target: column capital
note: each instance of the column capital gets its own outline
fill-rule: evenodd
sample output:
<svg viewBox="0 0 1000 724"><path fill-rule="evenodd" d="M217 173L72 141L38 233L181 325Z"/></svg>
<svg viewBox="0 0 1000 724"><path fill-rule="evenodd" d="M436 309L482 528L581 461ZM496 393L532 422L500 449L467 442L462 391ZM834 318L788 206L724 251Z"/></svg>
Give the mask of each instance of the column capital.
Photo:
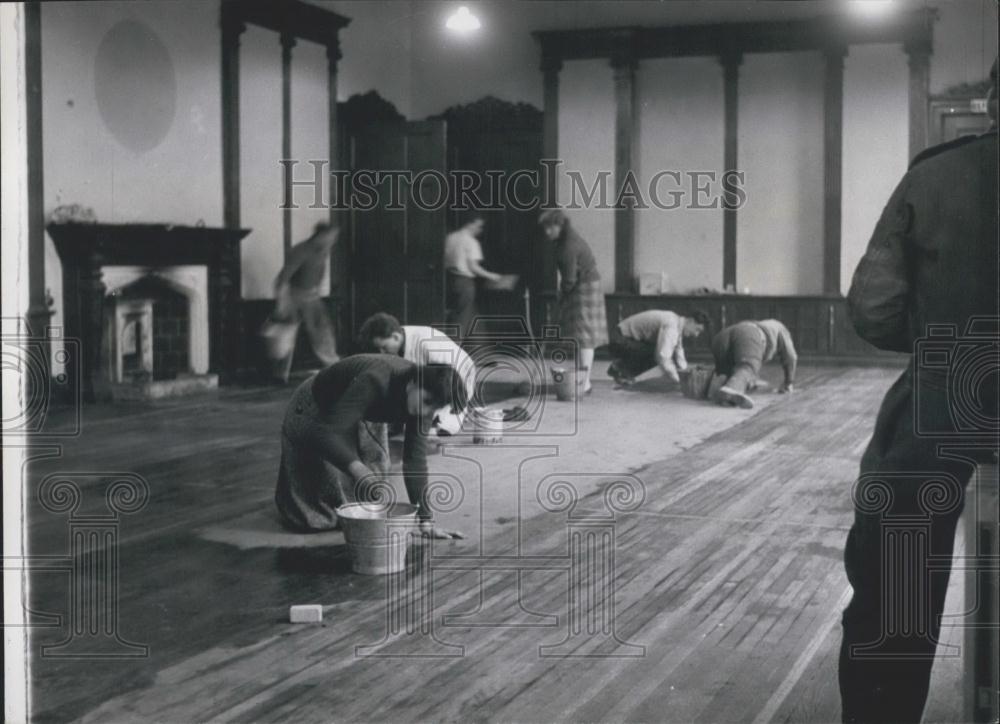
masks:
<svg viewBox="0 0 1000 724"><path fill-rule="evenodd" d="M328 60L328 64L332 67L335 67L338 61L343 57L340 46L339 37L326 43L326 55Z"/></svg>
<svg viewBox="0 0 1000 724"><path fill-rule="evenodd" d="M237 5L231 3L223 2L221 10L220 24L224 37L238 44L240 35L246 31L247 26L245 22L239 14Z"/></svg>
<svg viewBox="0 0 1000 724"><path fill-rule="evenodd" d="M847 45L841 44L828 44L823 49L823 53L825 60L828 65L838 64L841 68L844 64L844 60L848 54L849 50Z"/></svg>
<svg viewBox="0 0 1000 724"><path fill-rule="evenodd" d="M612 48L610 56L610 65L616 71L616 75L621 72L634 72L638 66L638 58L635 51L636 33L630 29L612 32Z"/></svg>
<svg viewBox="0 0 1000 724"><path fill-rule="evenodd" d="M903 49L907 56L910 66L918 65L923 66L929 64L929 60L932 53L931 41L927 38L906 40L903 45Z"/></svg>
<svg viewBox="0 0 1000 724"><path fill-rule="evenodd" d="M634 73L637 69L639 64L637 58L631 52L616 52L611 55L610 64L614 71L616 78L621 75Z"/></svg>
<svg viewBox="0 0 1000 724"><path fill-rule="evenodd" d="M744 56L742 50L728 49L720 53L718 57L719 62L726 70L737 69L742 65Z"/></svg>
<svg viewBox="0 0 1000 724"><path fill-rule="evenodd" d="M293 47L294 48L297 42L296 37L290 32L284 31L280 33L280 42L283 52L289 53Z"/></svg>
<svg viewBox="0 0 1000 724"><path fill-rule="evenodd" d="M544 73L559 73L563 67L563 60L561 56L555 55L549 55L543 54L541 61L540 68Z"/></svg>

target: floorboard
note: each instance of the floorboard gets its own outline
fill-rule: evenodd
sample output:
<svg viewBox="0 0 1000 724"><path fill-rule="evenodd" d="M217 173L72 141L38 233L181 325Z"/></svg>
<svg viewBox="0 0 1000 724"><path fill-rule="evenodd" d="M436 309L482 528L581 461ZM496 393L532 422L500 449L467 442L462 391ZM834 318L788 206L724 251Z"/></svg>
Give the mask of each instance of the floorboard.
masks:
<svg viewBox="0 0 1000 724"><path fill-rule="evenodd" d="M148 658L86 662L37 656L32 665L35 721L411 721L548 720L720 722L755 721L835 721L840 717L835 672L840 612L848 589L840 559L850 516L850 488L880 399L895 375L891 369L804 368L799 392L771 400L695 445L636 471L646 491L643 505L614 514L615 565L580 567L581 580L614 588L613 638L602 620L582 619L595 635L572 637L567 511L550 512L528 499L547 470L591 476L577 485L576 520L606 526L605 492L586 454L608 433L584 434L559 442L558 459L525 463L518 479L515 516L499 515L486 495L465 502L489 525L465 543L414 546L406 580L433 582L432 599L418 595L386 607L386 578L353 575L342 536L329 533L310 542L231 544L224 531L268 526L276 459L275 440L286 391L242 390L158 407L93 410L82 437L65 443L62 457L39 461L32 471L33 492L47 475L118 469L142 474L152 489L150 504L133 521L123 516L120 527L118 614L123 638L150 645ZM67 521L31 502L27 508L31 553L57 556L67 550ZM33 573L31 605L37 611L65 615L70 608L64 574ZM405 633L386 635L387 611L405 614L429 606L437 641ZM534 564L563 566L554 570L476 572L475 568L517 553ZM325 623L299 626L286 623L290 603L322 602ZM60 641L67 630L32 628L32 646ZM99 510L103 478L86 481L96 500L86 512ZM451 470L457 463L439 454L431 458L432 470ZM936 702L934 715L944 721L956 701ZM619 407L629 402L608 389L606 401ZM373 645L374 658L355 655L361 645ZM682 401L663 398L664 414Z"/></svg>

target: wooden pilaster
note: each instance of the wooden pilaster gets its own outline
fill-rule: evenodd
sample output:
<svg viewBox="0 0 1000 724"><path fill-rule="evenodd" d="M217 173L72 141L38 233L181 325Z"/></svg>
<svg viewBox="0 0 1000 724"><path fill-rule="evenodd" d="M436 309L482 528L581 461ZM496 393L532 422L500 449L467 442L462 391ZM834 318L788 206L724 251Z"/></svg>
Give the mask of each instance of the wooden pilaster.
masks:
<svg viewBox="0 0 1000 724"><path fill-rule="evenodd" d="M720 56L724 74L724 151L723 174L723 287L737 289L737 208L734 201L734 183L728 174L738 170L738 85L739 71L743 56L738 52L730 52Z"/></svg>
<svg viewBox="0 0 1000 724"><path fill-rule="evenodd" d="M615 49L611 57L611 64L614 71L614 81L616 106L615 127L615 196L630 172L635 174L635 135L637 115L635 87L635 79L638 62L634 53L634 39L631 33L624 33L616 39ZM627 200L621 204L617 204L614 211L615 247L615 291L620 292L634 292L634 248L635 212L631 201Z"/></svg>
<svg viewBox="0 0 1000 724"><path fill-rule="evenodd" d="M840 293L841 256L842 171L843 129L843 82L844 60L847 50L844 45L825 49L824 94L824 132L823 147L824 169L823 252L823 292L833 294Z"/></svg>
<svg viewBox="0 0 1000 724"><path fill-rule="evenodd" d="M284 253L286 258L292 246L292 186L293 174L291 164L287 163L292 159L291 126L291 68L292 50L296 43L295 37L290 33L282 31L280 38L282 53L282 128L281 133L282 151L282 159L286 161L283 167L283 190L282 223Z"/></svg>

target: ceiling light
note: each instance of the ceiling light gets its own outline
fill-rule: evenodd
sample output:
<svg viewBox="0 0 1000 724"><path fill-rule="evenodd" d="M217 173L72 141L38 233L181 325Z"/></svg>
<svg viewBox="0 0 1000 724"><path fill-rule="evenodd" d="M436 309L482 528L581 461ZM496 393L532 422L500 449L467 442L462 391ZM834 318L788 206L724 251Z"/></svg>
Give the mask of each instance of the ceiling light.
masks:
<svg viewBox="0 0 1000 724"><path fill-rule="evenodd" d="M465 6L460 6L455 13L448 18L446 22L446 27L450 30L460 33L466 33L478 30L481 26L479 19Z"/></svg>
<svg viewBox="0 0 1000 724"><path fill-rule="evenodd" d="M852 11L859 15L870 17L875 17L887 14L892 8L893 0L851 0L848 5Z"/></svg>

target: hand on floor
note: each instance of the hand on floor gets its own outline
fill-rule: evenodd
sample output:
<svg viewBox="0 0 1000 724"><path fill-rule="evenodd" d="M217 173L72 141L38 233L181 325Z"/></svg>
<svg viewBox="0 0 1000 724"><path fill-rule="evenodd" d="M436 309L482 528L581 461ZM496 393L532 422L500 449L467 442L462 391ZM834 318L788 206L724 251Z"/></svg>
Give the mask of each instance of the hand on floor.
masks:
<svg viewBox="0 0 1000 724"><path fill-rule="evenodd" d="M420 523L419 529L422 536L434 539L465 539L464 534L458 531L451 531L440 528L435 525L430 521L425 521Z"/></svg>
<svg viewBox="0 0 1000 724"><path fill-rule="evenodd" d="M626 388L631 386L635 383L635 378L622 373L618 370L616 365L613 362L609 367L607 373L613 379L617 386Z"/></svg>

